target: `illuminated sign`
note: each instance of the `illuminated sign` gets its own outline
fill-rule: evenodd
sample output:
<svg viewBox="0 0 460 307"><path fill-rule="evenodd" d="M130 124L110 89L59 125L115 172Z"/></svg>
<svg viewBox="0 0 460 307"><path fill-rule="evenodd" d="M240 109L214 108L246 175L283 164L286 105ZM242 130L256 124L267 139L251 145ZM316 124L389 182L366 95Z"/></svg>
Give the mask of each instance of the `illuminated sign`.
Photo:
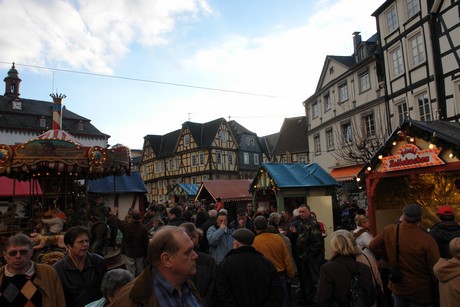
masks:
<svg viewBox="0 0 460 307"><path fill-rule="evenodd" d="M435 148L431 149L421 150L416 146L412 144L407 144L399 149L396 155L382 158L381 160L383 164L381 172L385 172L394 171L417 168L445 164L438 156L442 149L440 148Z"/></svg>

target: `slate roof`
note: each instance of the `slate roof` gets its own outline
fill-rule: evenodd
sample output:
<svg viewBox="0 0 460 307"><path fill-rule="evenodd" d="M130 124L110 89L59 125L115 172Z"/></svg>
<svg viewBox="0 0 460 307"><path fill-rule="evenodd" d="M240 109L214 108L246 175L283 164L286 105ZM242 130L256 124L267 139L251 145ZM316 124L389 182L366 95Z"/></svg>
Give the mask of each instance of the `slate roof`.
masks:
<svg viewBox="0 0 460 307"><path fill-rule="evenodd" d="M272 160L273 152L280 135L280 132L261 137L259 137L259 143L261 144L262 150L270 162Z"/></svg>
<svg viewBox="0 0 460 307"><path fill-rule="evenodd" d="M257 134L247 129L234 120L229 120L228 123L237 143L239 144L243 135L252 135L257 136Z"/></svg>
<svg viewBox="0 0 460 307"><path fill-rule="evenodd" d="M308 145L306 133L306 116L300 116L302 117L285 118L279 134L279 136L275 147L273 151L274 155L280 154L284 154L287 152L293 153L304 152L308 152Z"/></svg>

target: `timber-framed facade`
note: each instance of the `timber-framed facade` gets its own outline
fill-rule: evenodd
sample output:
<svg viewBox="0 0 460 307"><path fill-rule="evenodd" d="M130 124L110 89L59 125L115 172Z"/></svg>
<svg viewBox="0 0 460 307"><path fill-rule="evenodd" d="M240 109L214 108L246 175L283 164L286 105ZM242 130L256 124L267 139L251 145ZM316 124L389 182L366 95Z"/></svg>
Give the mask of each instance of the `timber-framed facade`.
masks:
<svg viewBox="0 0 460 307"><path fill-rule="evenodd" d="M144 137L143 153L141 163L141 172L148 191L149 202L165 202L169 200L167 195L170 190L179 183L198 184L206 180L237 179L253 176L256 172L259 161L263 156L260 147L255 146L251 153L254 159L248 161L241 161L240 157L245 155L240 150L240 142L247 139L241 135L253 136L258 145L257 135L245 129L236 130L231 127L243 128L239 124L232 122L227 122L223 117L206 123L185 122L180 129L164 135L148 135ZM242 163L247 167L242 167ZM237 132L238 137L234 136Z"/></svg>

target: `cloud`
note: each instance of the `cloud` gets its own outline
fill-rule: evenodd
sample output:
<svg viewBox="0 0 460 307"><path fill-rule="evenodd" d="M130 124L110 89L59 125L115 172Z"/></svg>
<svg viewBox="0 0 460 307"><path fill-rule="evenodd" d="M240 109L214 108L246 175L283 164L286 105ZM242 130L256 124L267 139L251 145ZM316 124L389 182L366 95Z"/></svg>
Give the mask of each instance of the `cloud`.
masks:
<svg viewBox="0 0 460 307"><path fill-rule="evenodd" d="M65 1L61 0L43 0L39 1L29 0L5 0L0 2L0 34L1 40L0 59L6 61L15 61L20 63L55 66L76 69L83 69L91 72L104 73L112 73L114 68L130 50L130 44L136 42L145 47L150 47L167 43L166 34L174 29L178 17L193 17L201 13L211 13L211 9L204 0L96 0Z"/></svg>

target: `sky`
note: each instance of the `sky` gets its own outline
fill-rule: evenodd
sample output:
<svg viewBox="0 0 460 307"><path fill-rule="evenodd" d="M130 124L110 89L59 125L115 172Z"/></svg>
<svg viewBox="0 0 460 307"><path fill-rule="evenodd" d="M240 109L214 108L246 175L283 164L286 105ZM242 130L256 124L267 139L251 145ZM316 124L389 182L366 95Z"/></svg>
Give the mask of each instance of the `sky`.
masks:
<svg viewBox="0 0 460 307"><path fill-rule="evenodd" d="M110 135L109 145L122 144L134 149L142 149L145 135L161 135L180 129L185 121L203 123L220 118L236 121L260 137L279 132L285 118L306 115L302 102L313 95L327 55L349 56L353 54L353 33L359 31L364 41L377 32L375 18L370 15L383 4L384 0L68 0L0 0L0 77L4 78L14 61L21 80L20 97L53 102L50 93L66 94L63 103L67 109L91 120L92 124L102 132Z"/></svg>

